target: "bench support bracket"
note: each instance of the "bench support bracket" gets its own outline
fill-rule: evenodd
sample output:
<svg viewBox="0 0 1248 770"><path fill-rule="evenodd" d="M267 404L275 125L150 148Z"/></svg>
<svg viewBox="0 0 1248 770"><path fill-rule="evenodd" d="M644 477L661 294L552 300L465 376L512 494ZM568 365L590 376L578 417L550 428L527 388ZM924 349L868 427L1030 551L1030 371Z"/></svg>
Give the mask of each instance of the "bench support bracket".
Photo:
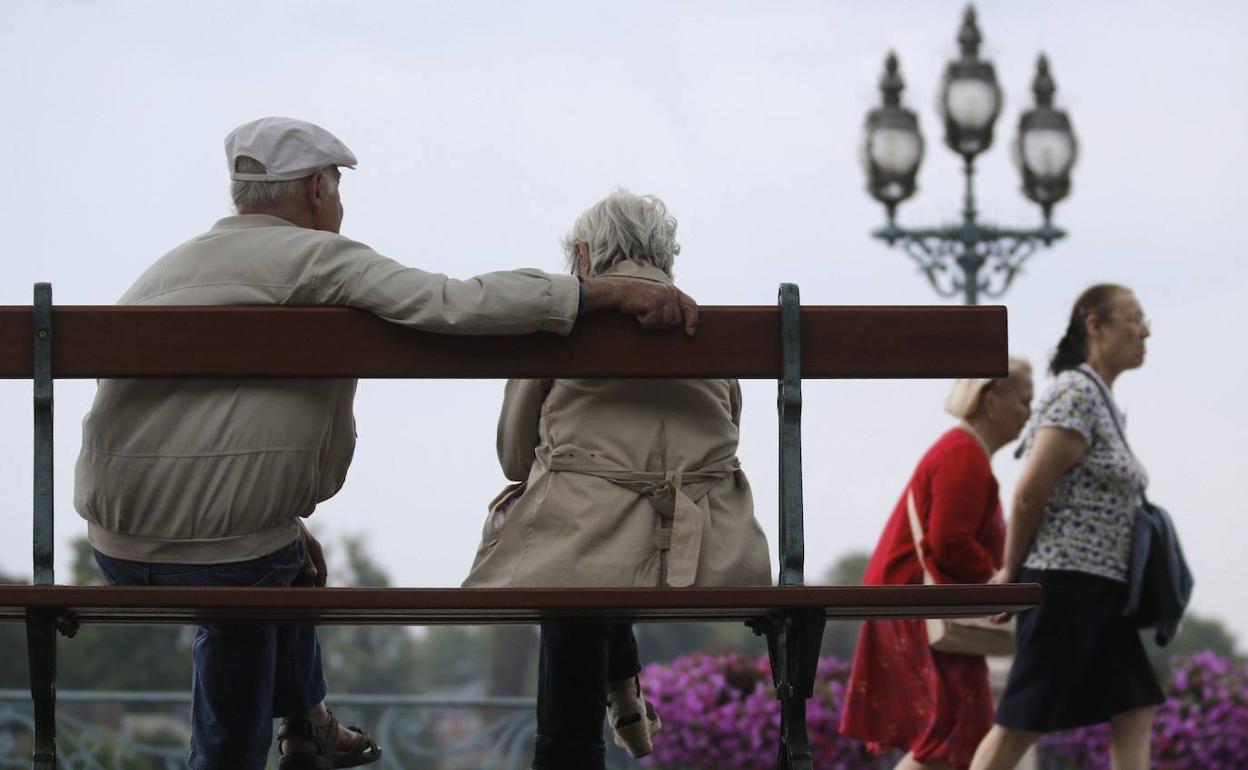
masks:
<svg viewBox="0 0 1248 770"><path fill-rule="evenodd" d="M34 723L34 747L32 767L36 770L56 770L56 705L57 623L55 610L28 610L26 626Z"/></svg>
<svg viewBox="0 0 1248 770"><path fill-rule="evenodd" d="M824 627L824 616L818 612L787 613L749 623L753 631L767 638L769 658L777 697L780 703L781 732L777 770L812 770L813 762L807 730L806 703L813 693Z"/></svg>

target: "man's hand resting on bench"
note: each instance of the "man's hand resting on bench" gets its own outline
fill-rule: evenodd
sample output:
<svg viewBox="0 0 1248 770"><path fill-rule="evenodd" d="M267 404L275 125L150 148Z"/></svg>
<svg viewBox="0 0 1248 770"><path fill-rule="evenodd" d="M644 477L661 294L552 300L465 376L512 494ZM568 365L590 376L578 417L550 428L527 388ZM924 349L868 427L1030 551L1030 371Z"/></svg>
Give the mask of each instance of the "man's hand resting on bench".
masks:
<svg viewBox="0 0 1248 770"><path fill-rule="evenodd" d="M694 300L674 286L650 281L608 277L584 278L585 312L613 308L622 313L636 316L644 329L657 329L682 325L687 335L695 334L698 320L698 307Z"/></svg>

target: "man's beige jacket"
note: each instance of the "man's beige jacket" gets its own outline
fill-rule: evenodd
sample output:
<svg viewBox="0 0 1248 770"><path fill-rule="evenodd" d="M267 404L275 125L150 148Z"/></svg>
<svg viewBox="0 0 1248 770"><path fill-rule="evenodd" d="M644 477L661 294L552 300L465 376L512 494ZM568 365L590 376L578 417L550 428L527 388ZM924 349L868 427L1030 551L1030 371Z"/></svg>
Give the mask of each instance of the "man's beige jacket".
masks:
<svg viewBox="0 0 1248 770"><path fill-rule="evenodd" d="M737 458L741 394L736 380L558 380L512 380L507 383L498 430L498 454L506 478L523 483L490 507L473 567L463 585L469 587L727 586L768 585L772 579L765 535L754 516L751 489ZM670 283L670 278L657 268L625 261L610 274Z"/></svg>
<svg viewBox="0 0 1248 770"><path fill-rule="evenodd" d="M298 520L341 489L354 451L353 380L101 380L94 403L84 421L82 449L75 470L75 508L88 522L92 546L115 558L155 562L206 564L248 560L271 553L299 537ZM333 233L298 227L278 217L243 215L222 219L208 232L182 244L154 263L119 300L124 305L337 305L365 309L386 320L416 329L451 334L518 334L544 330L568 334L578 311L579 288L575 278L528 270L492 273L461 281L403 266L362 244Z"/></svg>

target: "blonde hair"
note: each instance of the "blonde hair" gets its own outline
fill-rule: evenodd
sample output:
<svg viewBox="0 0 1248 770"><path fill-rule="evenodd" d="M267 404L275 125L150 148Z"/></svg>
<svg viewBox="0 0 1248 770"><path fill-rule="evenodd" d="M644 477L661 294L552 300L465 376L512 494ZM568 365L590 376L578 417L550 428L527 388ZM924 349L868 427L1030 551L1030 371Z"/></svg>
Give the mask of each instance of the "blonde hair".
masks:
<svg viewBox="0 0 1248 770"><path fill-rule="evenodd" d="M1033 368L1028 359L1011 355L1008 360L1008 368L1006 378L967 378L955 380L944 406L946 412L959 419L967 419L976 412L984 392L990 385L1020 376L1032 376Z"/></svg>

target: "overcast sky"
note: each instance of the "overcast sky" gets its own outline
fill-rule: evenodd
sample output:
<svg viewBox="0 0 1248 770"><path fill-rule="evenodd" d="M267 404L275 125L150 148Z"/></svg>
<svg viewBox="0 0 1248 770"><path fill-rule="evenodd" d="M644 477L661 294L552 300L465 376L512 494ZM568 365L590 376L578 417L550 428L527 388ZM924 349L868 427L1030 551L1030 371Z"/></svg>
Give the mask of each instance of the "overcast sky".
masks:
<svg viewBox="0 0 1248 770"><path fill-rule="evenodd" d="M6 241L0 304L29 304L34 281L51 281L59 304L110 304L159 255L230 213L222 138L237 124L266 115L298 116L319 123L348 143L361 163L344 177L345 233L403 262L460 277L513 266L561 270L558 241L578 214L616 185L662 197L679 220L678 283L704 304L772 304L780 281L797 282L810 304L925 304L939 301L907 257L868 237L883 209L866 195L856 155L863 115L880 100L876 87L885 53L895 48L928 145L917 196L900 208L901 223L932 226L958 217L958 159L942 145L933 97L964 7L954 0L703 3L9 2L0 7L0 140L7 168L0 206ZM1248 6L1241 1L1109 2L1002 0L979 3L984 55L994 60L1007 99L993 148L980 158L982 218L1010 227L1038 224L1039 209L1022 197L1008 147L1029 94L1036 54L1044 50L1082 145L1071 198L1055 214L1070 239L1036 256L1008 295L1011 348L1043 367L1079 290L1106 279L1134 286L1154 326L1146 365L1117 384L1132 442L1152 474L1151 496L1175 514L1198 582L1194 606L1248 637L1244 438L1248 425L1240 315L1248 295L1244 188L1248 142ZM359 446L346 488L311 519L326 541L357 533L402 586L458 585L471 561L487 502L503 483L492 449L502 382L367 381L357 401ZM870 549L921 452L952 422L940 411L947 381L819 382L805 384L805 484L808 578L815 579L842 554ZM0 571L30 574L30 382L0 381L0 502L8 527L0 546ZM740 456L754 485L758 515L775 543L775 384L747 381ZM57 567L67 580L68 541L86 530L72 508L72 468L94 383L57 382ZM1007 503L1021 466L1003 451L994 463Z"/></svg>

